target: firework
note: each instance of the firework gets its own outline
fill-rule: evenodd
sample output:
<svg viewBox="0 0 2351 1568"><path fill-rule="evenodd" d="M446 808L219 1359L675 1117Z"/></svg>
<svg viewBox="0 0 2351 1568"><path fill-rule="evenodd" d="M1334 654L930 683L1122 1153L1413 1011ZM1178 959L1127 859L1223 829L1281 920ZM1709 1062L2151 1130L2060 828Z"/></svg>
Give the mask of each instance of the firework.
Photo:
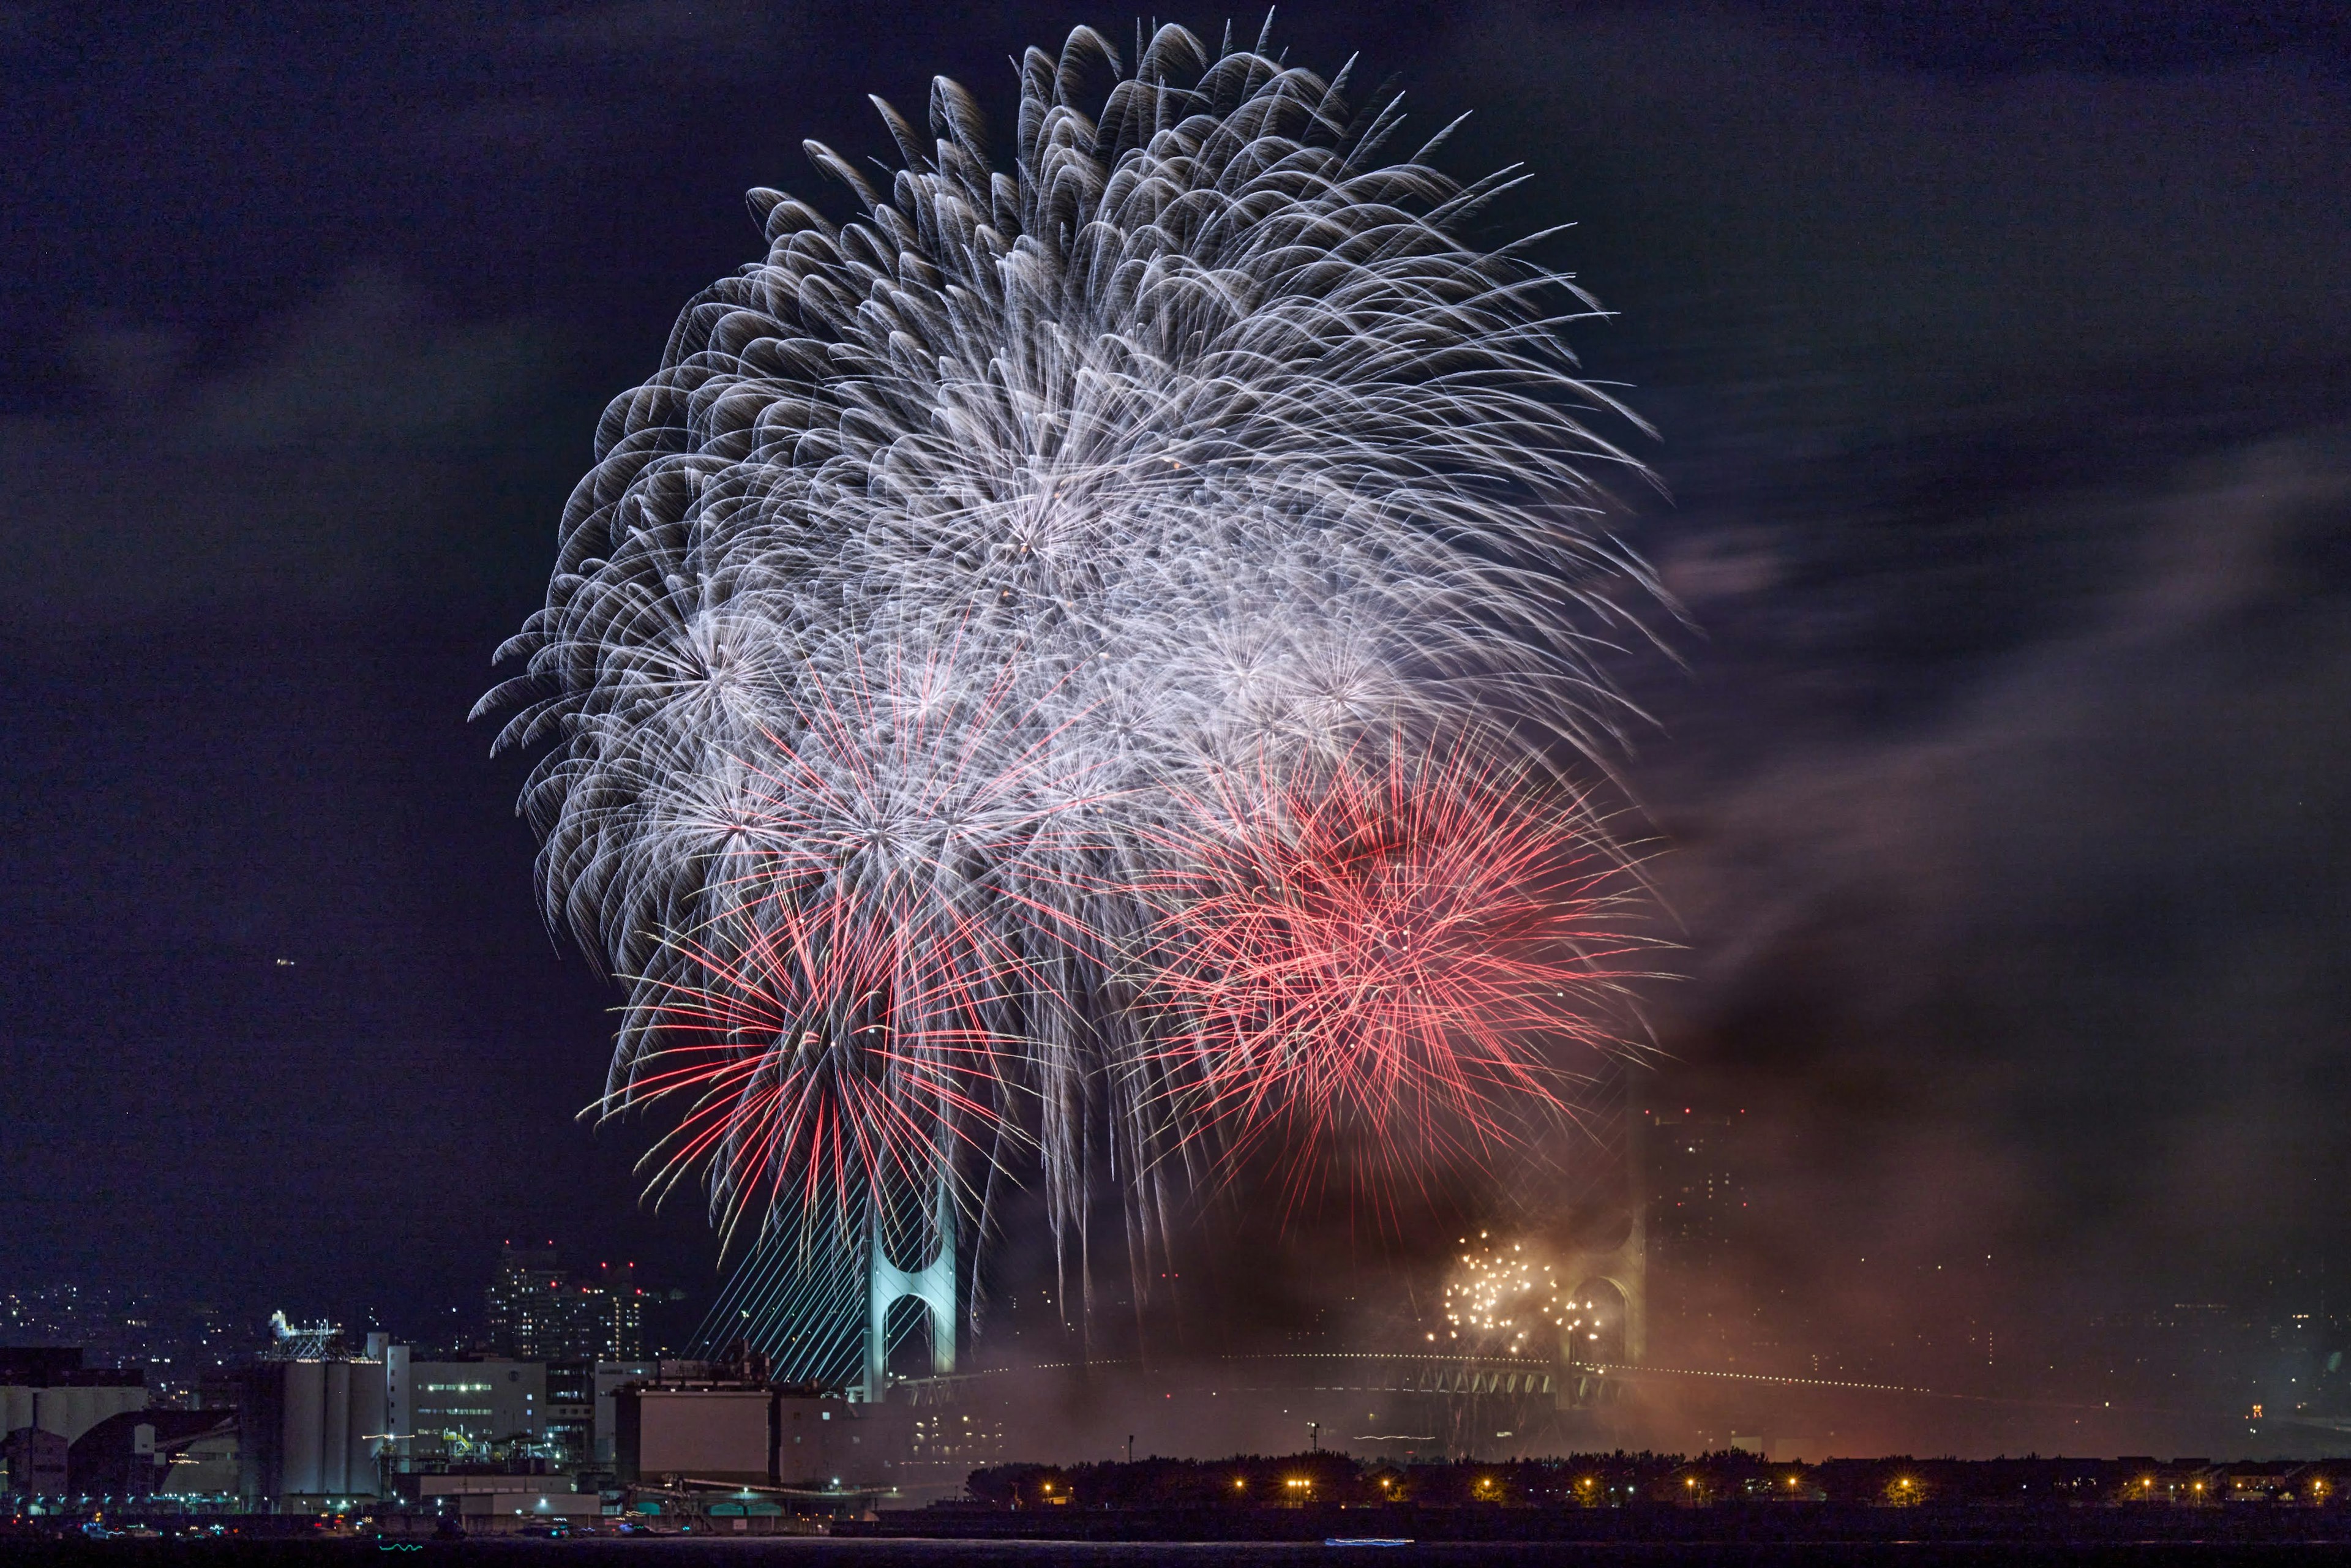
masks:
<svg viewBox="0 0 2351 1568"><path fill-rule="evenodd" d="M1561 330L1597 308L1520 245L1482 251L1460 232L1517 174L1458 185L1430 165L1439 137L1398 158L1399 103L1350 104L1346 83L1164 26L1123 62L1092 30L1023 57L1008 169L991 164L973 98L944 78L930 91L927 136L876 99L904 165L878 184L820 142L805 150L857 210L845 223L773 189L749 193L767 252L688 304L653 379L611 403L563 519L547 602L500 653L526 666L482 703L508 716L500 746L546 747L524 789L548 916L630 984L608 1103L689 1105L660 1179L702 1169L718 1215L858 1201L886 1170L967 1185L1025 1137L1062 1231L1080 1231L1102 1151L1132 1202L1165 1210L1171 1172L1198 1174L1204 1139L1253 1148L1286 1127L1362 1124L1412 1149L1495 1141L1509 1101L1555 1102L1558 1047L1593 1040L1605 835L1557 771L1605 748L1622 708L1593 663L1656 593L1648 570L1599 530L1599 471L1639 468L1585 422L1629 415L1580 374Z"/></svg>
<svg viewBox="0 0 2351 1568"><path fill-rule="evenodd" d="M1214 797L1186 800L1181 830L1159 835L1166 865L1141 887L1166 907L1147 953L1153 998L1169 1013L1159 1050L1178 1059L1187 1124L1221 1132L1237 1157L1270 1144L1298 1189L1343 1145L1360 1153L1360 1173L1418 1172L1460 1153L1481 1156L1569 1107L1563 1095L1573 1048L1603 1045L1621 962L1635 946L1622 932L1625 871L1580 800L1555 800L1522 768L1493 768L1483 749L1463 743L1433 758L1394 744L1381 754L1225 778Z"/></svg>
<svg viewBox="0 0 2351 1568"><path fill-rule="evenodd" d="M1482 1230L1474 1245L1465 1236L1457 1273L1446 1285L1442 1301L1448 1342L1467 1342L1465 1348L1515 1354L1542 1351L1546 1328L1555 1331L1566 1319L1553 1265L1542 1261L1522 1243L1494 1245Z"/></svg>
<svg viewBox="0 0 2351 1568"><path fill-rule="evenodd" d="M1600 1337L1601 1310L1595 1300L1579 1300L1537 1246L1524 1241L1500 1243L1481 1229L1474 1240L1465 1235L1442 1295L1443 1336L1432 1329L1425 1338L1472 1354L1529 1355L1548 1358L1563 1352L1570 1360Z"/></svg>

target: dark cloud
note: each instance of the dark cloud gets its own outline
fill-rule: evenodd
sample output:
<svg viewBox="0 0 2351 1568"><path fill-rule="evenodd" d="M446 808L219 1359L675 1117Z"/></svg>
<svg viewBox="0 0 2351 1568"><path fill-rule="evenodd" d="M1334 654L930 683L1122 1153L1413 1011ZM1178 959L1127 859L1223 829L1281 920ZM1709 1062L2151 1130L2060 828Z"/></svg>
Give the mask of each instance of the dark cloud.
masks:
<svg viewBox="0 0 2351 1568"><path fill-rule="evenodd" d="M541 435L558 362L549 333L524 322L448 328L390 272L359 269L269 326L251 364L206 380L184 375L185 347L168 329L147 325L93 328L70 347L97 396L96 406L61 414L0 418L0 542L12 569L0 582L0 627L16 635L68 635L134 622L202 621L235 606L290 618L411 599L481 595L492 570L523 545L518 536L484 538L477 489L486 468L527 463L517 446Z"/></svg>
<svg viewBox="0 0 2351 1568"><path fill-rule="evenodd" d="M2194 353L2294 355L2351 340L2344 268L2351 248L2351 112L2337 79L2304 58L2275 55L2140 76L2053 68L1953 77L1899 68L1793 17L1722 8L1621 8L1597 16L1493 9L1453 30L1414 99L1482 106L1463 148L1490 162L1524 162L1537 177L1532 198L1581 225L1562 246L1604 301L1631 312L1628 336L1689 354L1688 371L1718 385L1855 359L1936 402L1979 382L2012 396L2079 367Z"/></svg>
<svg viewBox="0 0 2351 1568"><path fill-rule="evenodd" d="M2248 1099L2267 1104L2281 1134L2304 1128L2311 1082L2339 1064L2343 991L2321 956L2345 936L2335 889L2351 849L2338 830L2345 793L2332 763L2351 685L2351 599L2304 564L2351 538L2351 445L2339 436L2275 442L2205 460L2151 483L2045 500L2032 513L2042 531L2126 539L2114 578L2071 604L2072 622L1978 665L1938 713L1877 731L1747 748L1659 746L1641 777L1675 851L1659 862L1662 885L1689 927L1689 984L1664 1004L1708 1040L1706 1064L1795 1110L1816 1075L1858 1072L1912 1085L1952 1122L2028 1168L2009 1186L2168 1236L2189 1214L2209 1224L2279 1172L2259 1140L2237 1140L2236 1176L2196 1198L2173 1178L2207 1113L2241 1121ZM1773 621L1805 619L1806 596L1782 584L1742 585ZM1741 1039L1760 1010L1812 1016L1799 1038ZM1802 684L1802 659L1750 643L1730 652L1775 660L1769 681ZM1711 721L1703 694L1685 698L1674 719L1698 730ZM1928 589L1907 579L1876 588L1896 600ZM2263 1239L2259 1225L2231 1227L2231 1247ZM1720 593L1697 601L1733 613Z"/></svg>

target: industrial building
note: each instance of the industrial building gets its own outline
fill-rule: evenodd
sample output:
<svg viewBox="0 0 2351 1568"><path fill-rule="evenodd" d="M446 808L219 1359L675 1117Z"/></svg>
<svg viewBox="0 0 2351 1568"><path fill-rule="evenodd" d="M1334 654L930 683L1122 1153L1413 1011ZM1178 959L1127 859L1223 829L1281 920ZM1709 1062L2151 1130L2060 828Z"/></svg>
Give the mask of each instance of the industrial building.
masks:
<svg viewBox="0 0 2351 1568"><path fill-rule="evenodd" d="M147 1409L116 1414L89 1429L69 1446L66 1478L71 1494L131 1501L160 1496L211 1498L236 1495L239 1475L238 1413L232 1410Z"/></svg>
<svg viewBox="0 0 2351 1568"><path fill-rule="evenodd" d="M0 1464L6 1468L5 1490L21 1496L57 1496L71 1485L69 1455L73 1443L115 1416L146 1411L151 1396L139 1369L88 1368L79 1347L0 1348Z"/></svg>
<svg viewBox="0 0 2351 1568"><path fill-rule="evenodd" d="M382 1495L380 1455L389 1434L386 1343L373 1335L366 1354L349 1355L315 1344L241 1370L235 1375L241 1448L239 1490L250 1507L290 1512Z"/></svg>
<svg viewBox="0 0 2351 1568"><path fill-rule="evenodd" d="M420 1510L435 1517L453 1519L470 1533L530 1521L595 1519L602 1511L599 1490L578 1491L565 1477L486 1474L431 1474L416 1477L416 1503Z"/></svg>
<svg viewBox="0 0 2351 1568"><path fill-rule="evenodd" d="M569 1466L591 1464L595 1448L596 1363L591 1361L556 1361L546 1364L544 1402L540 1407L545 1443L550 1454Z"/></svg>
<svg viewBox="0 0 2351 1568"><path fill-rule="evenodd" d="M893 1484L910 1446L912 1410L904 1405L852 1401L810 1386L768 1386L753 1381L709 1381L625 1384L616 1390L616 1476L624 1484L779 1486L827 1490Z"/></svg>
<svg viewBox="0 0 2351 1568"><path fill-rule="evenodd" d="M653 1360L612 1360L595 1363L592 1377L593 1407L591 1459L597 1466L607 1467L616 1465L617 1390L631 1383L677 1381L711 1375L711 1369L702 1363Z"/></svg>
<svg viewBox="0 0 2351 1568"><path fill-rule="evenodd" d="M151 1398L140 1369L87 1368L81 1348L41 1347L27 1349L0 1349L0 1437L27 1427L50 1432L70 1443L98 1423L120 1412L146 1409Z"/></svg>
<svg viewBox="0 0 2351 1568"><path fill-rule="evenodd" d="M64 1496L68 1490L68 1446L65 1438L54 1432L30 1426L11 1430L0 1442L0 1489L14 1496L31 1498Z"/></svg>
<svg viewBox="0 0 2351 1568"><path fill-rule="evenodd" d="M485 1357L456 1360L406 1360L404 1381L392 1405L388 1429L403 1447L399 1451L406 1457L463 1460L487 1458L497 1445L542 1444L548 1436L548 1363L534 1359Z"/></svg>

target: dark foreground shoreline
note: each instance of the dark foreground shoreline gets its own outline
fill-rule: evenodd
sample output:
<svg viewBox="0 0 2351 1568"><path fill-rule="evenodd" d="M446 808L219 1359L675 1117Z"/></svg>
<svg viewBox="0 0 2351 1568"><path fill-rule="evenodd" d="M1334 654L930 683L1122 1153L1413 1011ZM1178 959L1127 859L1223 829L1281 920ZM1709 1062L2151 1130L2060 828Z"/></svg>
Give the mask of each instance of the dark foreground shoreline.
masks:
<svg viewBox="0 0 2351 1568"><path fill-rule="evenodd" d="M2044 1568L2171 1568L2176 1565L2339 1564L2351 1559L2342 1540L2195 1539L2121 1541L1852 1540L1417 1542L1395 1547L1317 1542L1120 1542L869 1540L778 1536L646 1542L614 1540L557 1542L494 1538L431 1544L405 1556L421 1567L437 1562L642 1563L647 1568L756 1563L805 1568L1133 1568L1165 1563L1193 1568L1320 1568L1323 1564L1374 1563L1392 1568L1532 1568L1538 1564L1593 1564L1597 1568L1795 1568L1811 1563L1847 1568L1985 1568L2000 1563ZM182 1545L153 1542L33 1543L0 1541L0 1563L126 1565L205 1563L302 1568L331 1563L340 1568L396 1560L374 1543L342 1541L257 1541Z"/></svg>
<svg viewBox="0 0 2351 1568"><path fill-rule="evenodd" d="M1243 1511L1187 1509L989 1511L952 1509L883 1513L877 1520L837 1521L831 1531L834 1541L1091 1543L1311 1544L1405 1541L1419 1545L1529 1544L1625 1547L1854 1545L1950 1543L2005 1544L2022 1548L2191 1543L2260 1545L2305 1543L2341 1549L2351 1562L2351 1511L2231 1507L2017 1508L1973 1507L1870 1508L1831 1504L1769 1504L1708 1508L1541 1509L1374 1507Z"/></svg>
<svg viewBox="0 0 2351 1568"><path fill-rule="evenodd" d="M760 1562L861 1568L924 1564L943 1568L1041 1568L1062 1564L1113 1568L1165 1561L1188 1564L1426 1563L1450 1568L1576 1563L1659 1568L1693 1564L1910 1564L1958 1568L1993 1563L2144 1568L2174 1563L2351 1563L2351 1510L2113 1508L2023 1509L1970 1507L1883 1509L1802 1504L1611 1510L1371 1508L1240 1511L917 1511L833 1524L829 1535L420 1539L261 1537L193 1541L0 1536L0 1563L349 1563L494 1558L672 1564Z"/></svg>

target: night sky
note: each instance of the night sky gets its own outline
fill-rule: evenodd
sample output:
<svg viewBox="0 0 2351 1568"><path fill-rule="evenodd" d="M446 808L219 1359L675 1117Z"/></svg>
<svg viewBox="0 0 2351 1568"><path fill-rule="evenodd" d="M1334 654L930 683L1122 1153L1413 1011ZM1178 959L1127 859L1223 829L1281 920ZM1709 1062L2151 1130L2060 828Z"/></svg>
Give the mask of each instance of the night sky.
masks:
<svg viewBox="0 0 2351 1568"><path fill-rule="evenodd" d="M1574 219L1552 253L1620 316L1576 336L1585 364L1661 428L1618 526L1661 566L1690 621L1617 671L1646 708L1625 779L1647 810L1685 977L1650 993L1666 1099L1747 1113L1769 1152L1757 1175L1761 1287L1812 1294L1825 1324L1948 1305L1916 1296L1918 1272L1976 1259L1979 1297L2085 1315L2164 1301L2351 1290L2351 59L2336 5L1298 5L1276 22L1293 60L1403 86L1421 128L1477 110L1447 158L1457 174L1522 160L1535 178L1491 218L1497 234ZM643 1212L631 1170L643 1134L574 1120L602 1086L612 993L539 923L515 761L466 720L498 643L541 598L559 513L605 400L653 371L678 306L758 248L740 193L768 183L831 203L798 143L888 152L865 92L917 107L943 72L1009 117L1012 54L1087 20L1124 39L1127 13L989 5L937 8L622 3L571 6L7 7L0 11L0 1288L80 1281L419 1327L475 1302L501 1238L531 1236L706 1291L715 1249L694 1202ZM1175 16L1213 39L1222 13Z"/></svg>

